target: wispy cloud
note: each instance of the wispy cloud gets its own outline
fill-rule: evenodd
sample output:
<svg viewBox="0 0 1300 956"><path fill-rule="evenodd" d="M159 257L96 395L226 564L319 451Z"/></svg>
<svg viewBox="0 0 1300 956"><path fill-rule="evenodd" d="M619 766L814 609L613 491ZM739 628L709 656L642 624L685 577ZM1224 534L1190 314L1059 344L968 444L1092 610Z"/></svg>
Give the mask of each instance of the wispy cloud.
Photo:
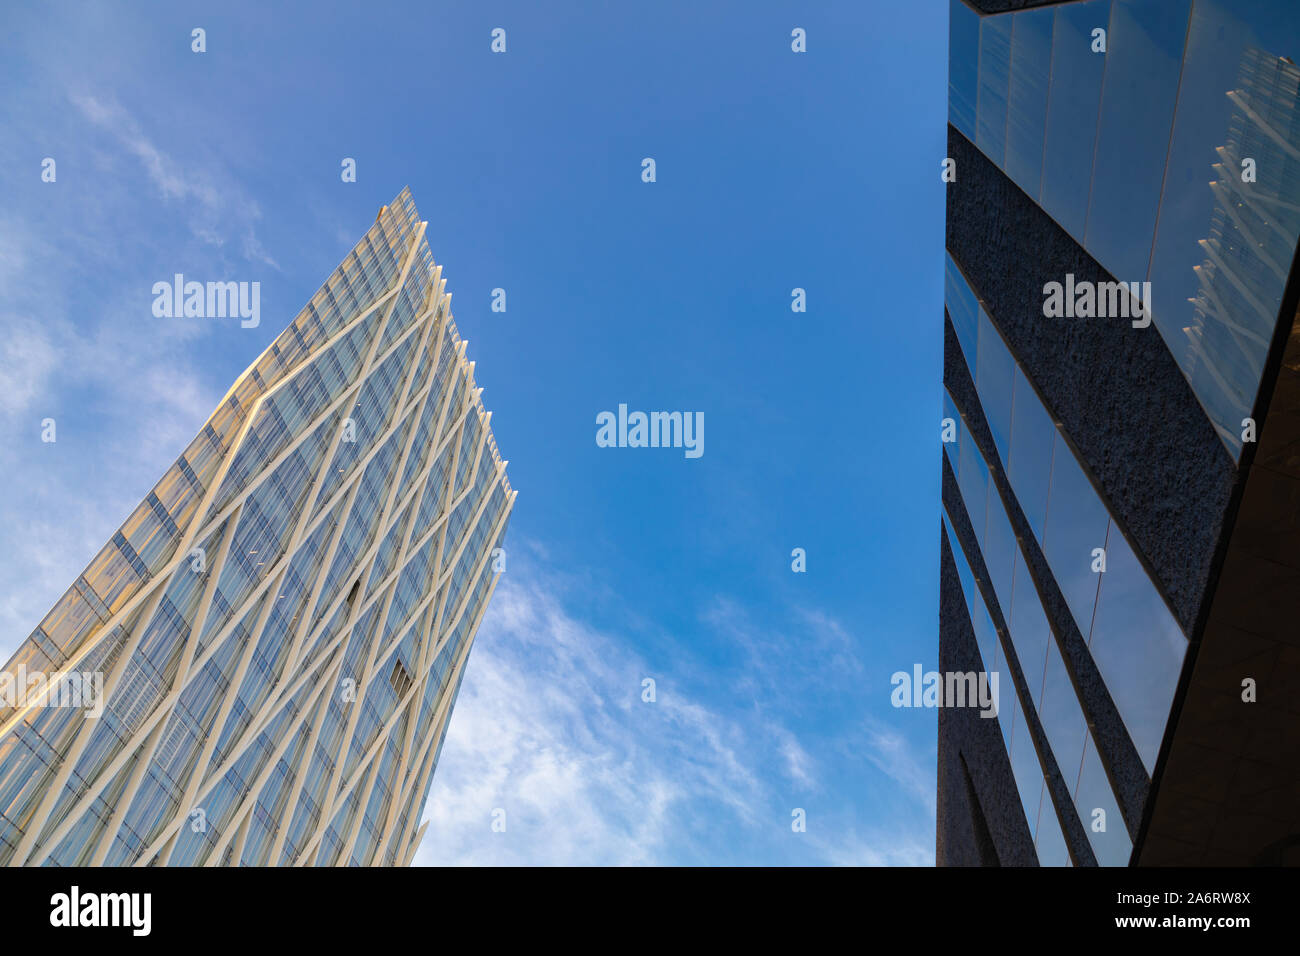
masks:
<svg viewBox="0 0 1300 956"><path fill-rule="evenodd" d="M0 416L13 417L27 409L37 395L42 393L46 382L55 369L58 359L58 351L51 339L33 319L15 316L7 325L5 335L0 338Z"/></svg>
<svg viewBox="0 0 1300 956"><path fill-rule="evenodd" d="M739 730L700 703L679 700L670 686L657 684L655 703L642 700L646 666L615 638L591 628L569 615L543 578L513 564L500 583L474 649L425 813L431 824L416 861L424 864L521 863L606 865L667 862L666 852L690 806L715 808L750 823L756 818L762 784L737 751ZM492 812L499 808L506 812L506 832L492 833Z"/></svg>
<svg viewBox="0 0 1300 956"><path fill-rule="evenodd" d="M514 560L501 580L474 647L425 810L430 826L415 859L418 864L658 864L692 862L926 864L934 858L926 835L895 826L863 831L843 814L842 799L818 799L820 758L809 752L796 734L773 715L726 711L710 700L684 694L676 674L654 674L634 649L632 637L590 626L568 609L569 582L539 564ZM920 777L911 777L902 743L883 736L871 743L909 802ZM791 833L791 807L813 806L808 833ZM642 700L644 678L655 676L655 702ZM505 810L506 832L492 831L493 811Z"/></svg>
<svg viewBox="0 0 1300 956"><path fill-rule="evenodd" d="M923 764L918 758L914 747L903 735L873 719L868 721L864 736L865 752L870 762L899 785L903 791L924 804L931 815L936 812L936 794L935 771L933 764Z"/></svg>
<svg viewBox="0 0 1300 956"><path fill-rule="evenodd" d="M35 625L196 433L219 399L229 380L204 373L204 352L194 342L215 332L210 324L158 321L149 312L157 262L218 260L233 248L248 261L276 266L257 238L258 207L216 163L205 161L191 169L158 148L136 120L109 95L56 97L51 105L76 107L53 111L51 121L82 138L109 168L140 163L144 173L129 177L77 177L62 166L58 182L41 187L75 198L84 215L76 220L44 215L42 201L31 197L6 209L0 222L0 422L0 470L6 475L6 495L0 505L0 526L14 546L0 555L0 579L8 583L0 600L0 655L7 656ZM55 419L57 442L41 442L42 420ZM148 183L162 199L141 200L140 183ZM182 256L181 247L188 240L200 253Z"/></svg>
<svg viewBox="0 0 1300 956"><path fill-rule="evenodd" d="M239 254L245 259L279 269L279 264L269 255L256 235L256 226L262 215L259 204L248 196L237 184L214 168L196 168L184 166L162 150L146 135L137 119L113 99L75 93L69 98L83 116L98 128L112 136L121 147L143 164L150 180L164 198L185 203L189 227L194 236L208 244L223 248L232 236L239 245Z"/></svg>

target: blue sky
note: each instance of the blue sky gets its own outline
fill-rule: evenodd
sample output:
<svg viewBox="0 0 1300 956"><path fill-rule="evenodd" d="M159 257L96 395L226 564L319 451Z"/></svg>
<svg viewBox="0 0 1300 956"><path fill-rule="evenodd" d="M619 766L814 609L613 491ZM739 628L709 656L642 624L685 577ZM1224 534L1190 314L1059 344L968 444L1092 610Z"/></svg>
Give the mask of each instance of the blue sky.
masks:
<svg viewBox="0 0 1300 956"><path fill-rule="evenodd" d="M0 51L0 474L0 653L13 651L193 436L234 379L281 330L402 186L411 185L516 489L506 571L478 637L430 795L420 863L931 864L934 845L935 712L890 707L891 673L936 662L943 203L947 3L854 3L372 4L322 13L317 4L28 5L8 11ZM174 275L261 283L261 324L154 318L151 286ZM706 451L596 447L596 414L618 408L704 412ZM507 53L489 51L492 28L507 30ZM44 417L59 423L56 444L39 441ZM340 181L342 158L357 159L357 183ZM792 28L806 29L808 53L790 51ZM807 313L790 311L793 288L807 289ZM192 28L206 29L207 53L190 51ZM43 158L57 160L57 182L40 182ZM807 549L807 573L791 572L794 547ZM807 833L791 832L792 809L807 811ZM491 832L492 809L507 810L507 832ZM641 182L642 158L655 158L657 182ZM507 291L507 312L490 311L495 287ZM641 701L643 678L656 680L656 702Z"/></svg>

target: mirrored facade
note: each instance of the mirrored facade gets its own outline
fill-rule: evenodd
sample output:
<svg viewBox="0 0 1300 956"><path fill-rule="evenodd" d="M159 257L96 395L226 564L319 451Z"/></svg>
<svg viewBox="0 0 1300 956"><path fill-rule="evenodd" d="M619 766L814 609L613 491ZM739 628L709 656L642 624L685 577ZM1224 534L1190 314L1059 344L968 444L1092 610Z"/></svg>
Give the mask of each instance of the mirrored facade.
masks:
<svg viewBox="0 0 1300 956"><path fill-rule="evenodd" d="M237 382L185 452L7 664L5 673L98 674L103 687L93 709L32 700L0 711L0 862L12 865L405 865L419 844L422 808L472 642L501 566L498 556L514 500L446 294L409 191L401 192L307 305Z"/></svg>
<svg viewBox="0 0 1300 956"><path fill-rule="evenodd" d="M1117 280L1150 282L1153 321L1231 454L1240 455L1242 420L1251 414L1300 228L1300 117L1298 110L1300 19L1291 0L1086 0L982 17L962 0L951 0L949 121L1047 212Z"/></svg>
<svg viewBox="0 0 1300 956"><path fill-rule="evenodd" d="M943 557L940 659L1001 672L1003 693L996 736L972 721L940 723L939 862L1122 866L1139 861L1196 657L1218 582L1214 554L1234 531L1230 493L1252 465L1257 392L1280 367L1279 322L1291 327L1295 298L1292 268L1300 228L1300 6L1280 0L1072 0L1063 2L951 0L948 137L951 155L963 157L950 183L944 281L945 320ZM1070 269L1097 276L1097 266L1121 282L1150 282L1151 329L1106 329L1107 318L1049 318L1038 291ZM1162 859L1196 860L1180 841L1216 860L1193 810L1167 796L1157 819ZM1179 442L1191 449L1179 466L1217 476L1215 502L1172 481L1149 494L1154 464ZM1190 752L1219 746L1200 714L1182 712ZM1200 550L1159 551L1165 540L1193 541ZM1172 439L1143 441L1143 431L1165 428ZM1278 442L1294 442L1289 425L1277 425ZM1214 705L1226 713L1234 698L1227 692ZM971 780L969 795L944 780ZM1111 365L1127 366L1114 377L1097 373ZM1231 743L1241 753L1260 737ZM1205 679L1216 694L1224 675Z"/></svg>

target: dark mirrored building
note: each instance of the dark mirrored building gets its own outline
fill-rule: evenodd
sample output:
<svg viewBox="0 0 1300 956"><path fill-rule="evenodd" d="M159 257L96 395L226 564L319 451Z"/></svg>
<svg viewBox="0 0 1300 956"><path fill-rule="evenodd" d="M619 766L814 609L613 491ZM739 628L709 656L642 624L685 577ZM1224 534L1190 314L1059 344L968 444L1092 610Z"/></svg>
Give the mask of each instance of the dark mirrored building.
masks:
<svg viewBox="0 0 1300 956"><path fill-rule="evenodd" d="M1300 226L1300 7L1292 0L951 0L948 147L956 180L947 183L940 671L1000 671L1002 698L996 720L960 708L939 711L937 860L942 865L1239 865L1300 863L1300 364L1295 257Z"/></svg>

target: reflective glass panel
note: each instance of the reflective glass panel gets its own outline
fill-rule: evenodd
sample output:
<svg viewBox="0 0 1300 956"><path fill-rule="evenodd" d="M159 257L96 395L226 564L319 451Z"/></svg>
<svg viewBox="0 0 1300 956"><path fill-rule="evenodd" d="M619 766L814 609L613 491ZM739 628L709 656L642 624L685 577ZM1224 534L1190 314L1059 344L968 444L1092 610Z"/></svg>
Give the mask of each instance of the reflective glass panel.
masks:
<svg viewBox="0 0 1300 956"><path fill-rule="evenodd" d="M973 597L972 621L983 665L986 670L994 670L998 637L990 616L980 593L976 590Z"/></svg>
<svg viewBox="0 0 1300 956"><path fill-rule="evenodd" d="M1106 570L1102 575L1089 646L1096 665L1111 694L1148 772L1153 770L1187 647L1184 635L1118 529L1112 523L1106 546Z"/></svg>
<svg viewBox="0 0 1300 956"><path fill-rule="evenodd" d="M1005 616L1012 604L1012 576L1018 553L1017 542L994 482L990 481L986 532L981 550L1000 606Z"/></svg>
<svg viewBox="0 0 1300 956"><path fill-rule="evenodd" d="M1052 479L1043 549L1053 574L1074 616L1081 634L1089 634L1096 597L1099 575L1092 570L1094 549L1104 548L1109 516L1064 440L1058 432L1053 455Z"/></svg>
<svg viewBox="0 0 1300 956"><path fill-rule="evenodd" d="M983 17L980 22L980 53L978 69L978 90L976 135L976 146L999 166L1003 165L1006 135L1008 79L1012 17Z"/></svg>
<svg viewBox="0 0 1300 956"><path fill-rule="evenodd" d="M1240 421L1251 412L1300 226L1300 103L1297 98L1300 76L1300 11L1292 0L1197 0L1193 5L1150 274L1155 323L1231 453L1240 454ZM1246 159L1253 160L1253 182L1246 182Z"/></svg>
<svg viewBox="0 0 1300 956"><path fill-rule="evenodd" d="M1021 371L1017 366L1014 385L1011 446L1007 472L1009 479L1018 501L1037 539L1042 541L1046 521L1052 462L1056 431L1054 424Z"/></svg>
<svg viewBox="0 0 1300 956"><path fill-rule="evenodd" d="M988 469L978 448L962 422L960 426L958 482L973 530L978 541L983 539L985 524L987 490L989 478Z"/></svg>
<svg viewBox="0 0 1300 956"><path fill-rule="evenodd" d="M1080 763L1087 729L1083 713L1056 643L1053 639L1048 643L1047 660L1039 706L1039 714L1062 776L1068 789L1073 792L1078 780Z"/></svg>
<svg viewBox="0 0 1300 956"><path fill-rule="evenodd" d="M1071 866L1072 863L1054 806L1044 782L1041 793L1039 815L1036 837L1036 848L1040 866Z"/></svg>
<svg viewBox="0 0 1300 956"><path fill-rule="evenodd" d="M1191 0L1115 0L1111 16L1085 244L1090 253L1122 282L1142 281L1148 268L1184 49Z"/></svg>
<svg viewBox="0 0 1300 956"><path fill-rule="evenodd" d="M970 613L974 584L973 576L963 550L945 511L943 521L947 534L950 547L952 551L968 614Z"/></svg>
<svg viewBox="0 0 1300 956"><path fill-rule="evenodd" d="M1089 2L1064 4L1056 8L1052 53L1052 76L1049 94L1041 205L1076 241L1084 235L1105 53L1093 52L1093 30L1107 28L1110 11L1110 0L1093 0Z"/></svg>
<svg viewBox="0 0 1300 956"><path fill-rule="evenodd" d="M1090 737L1086 741L1079 784L1075 799L1087 836L1100 866L1127 866L1133 849L1126 828L1093 742ZM1098 829L1104 821L1104 830ZM1098 814L1099 809L1105 815Z"/></svg>
<svg viewBox="0 0 1300 956"><path fill-rule="evenodd" d="M1041 691L1045 657L1049 644L1053 643L1045 614L1032 581L1023 561L1018 561L1015 575L1015 588L1009 625L1012 641L1029 689L1034 701L1038 700Z"/></svg>
<svg viewBox="0 0 1300 956"><path fill-rule="evenodd" d="M945 273L945 303L973 380L975 375L979 321L978 316L979 308L975 295L966 282L951 255L947 255Z"/></svg>
<svg viewBox="0 0 1300 956"><path fill-rule="evenodd" d="M1012 767L1027 824L1032 834L1036 822L1043 775L1023 713L1018 713L1012 741L1011 758Z"/></svg>
<svg viewBox="0 0 1300 956"><path fill-rule="evenodd" d="M1050 7L1015 13L1012 35L1005 172L1031 197L1037 201L1040 190L1049 80L1051 73L1051 47L1055 10Z"/></svg>
<svg viewBox="0 0 1300 956"><path fill-rule="evenodd" d="M949 122L971 141L975 142L976 96L978 72L980 17L961 0L950 0L949 45Z"/></svg>
<svg viewBox="0 0 1300 956"><path fill-rule="evenodd" d="M979 316L978 355L976 383L981 405L1003 462L1007 462L1010 443L1010 431L1015 364L1010 353L985 312L981 308Z"/></svg>

